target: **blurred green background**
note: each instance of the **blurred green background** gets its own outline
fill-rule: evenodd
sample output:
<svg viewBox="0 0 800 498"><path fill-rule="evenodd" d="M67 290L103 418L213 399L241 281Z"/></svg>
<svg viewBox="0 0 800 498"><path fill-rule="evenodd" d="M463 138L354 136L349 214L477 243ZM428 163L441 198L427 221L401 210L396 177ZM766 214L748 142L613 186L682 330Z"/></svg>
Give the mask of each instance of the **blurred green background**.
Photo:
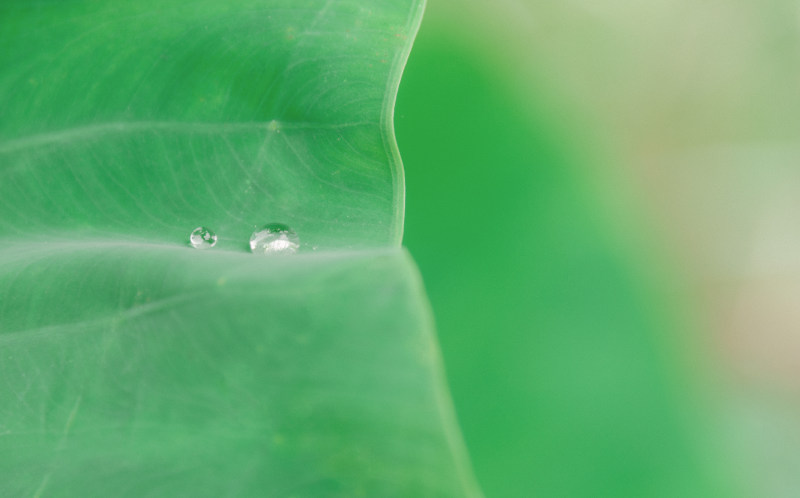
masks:
<svg viewBox="0 0 800 498"><path fill-rule="evenodd" d="M397 136L406 171L407 196L405 242L421 268L435 314L450 386L477 477L488 497L566 496L618 497L800 496L798 414L800 250L800 171L799 122L800 7L793 2L593 2L578 0L548 4L509 0L488 4L472 1L431 0L403 78L396 108Z"/></svg>

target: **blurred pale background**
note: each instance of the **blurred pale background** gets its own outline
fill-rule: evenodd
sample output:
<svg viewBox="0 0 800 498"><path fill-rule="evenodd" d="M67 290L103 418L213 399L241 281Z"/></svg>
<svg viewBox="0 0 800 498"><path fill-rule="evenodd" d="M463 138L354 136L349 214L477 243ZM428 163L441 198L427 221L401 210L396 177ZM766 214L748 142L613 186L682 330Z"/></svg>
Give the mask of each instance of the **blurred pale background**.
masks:
<svg viewBox="0 0 800 498"><path fill-rule="evenodd" d="M476 472L487 497L568 496L687 497L691 496L800 497L800 240L800 2L783 0L634 1L431 0L402 82L396 112L397 133L407 175L406 245L419 263L434 307L451 390Z"/></svg>

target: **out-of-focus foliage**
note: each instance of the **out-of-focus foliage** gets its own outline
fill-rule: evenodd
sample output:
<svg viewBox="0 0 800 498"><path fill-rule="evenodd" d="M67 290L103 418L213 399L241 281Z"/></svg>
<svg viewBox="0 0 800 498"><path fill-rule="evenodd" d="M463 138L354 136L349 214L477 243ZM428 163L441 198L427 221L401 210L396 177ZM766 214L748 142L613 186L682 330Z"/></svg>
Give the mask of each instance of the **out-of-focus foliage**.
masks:
<svg viewBox="0 0 800 498"><path fill-rule="evenodd" d="M800 194L798 171L800 14L794 1L632 2L456 2L432 0L399 94L397 134L407 167L407 245L419 262L432 300L457 409L478 476L488 496L791 496L796 489L797 425L789 422L797 411L797 297L800 293L800 233L795 222Z"/></svg>

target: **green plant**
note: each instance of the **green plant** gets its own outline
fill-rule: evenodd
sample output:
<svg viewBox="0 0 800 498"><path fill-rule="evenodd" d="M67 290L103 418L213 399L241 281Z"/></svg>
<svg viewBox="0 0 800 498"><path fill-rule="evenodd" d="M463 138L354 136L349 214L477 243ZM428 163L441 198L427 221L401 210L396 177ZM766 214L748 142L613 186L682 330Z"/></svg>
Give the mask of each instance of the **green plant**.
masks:
<svg viewBox="0 0 800 498"><path fill-rule="evenodd" d="M7 496L477 496L446 393L427 303L414 264L399 247L403 215L403 175L392 129L392 111L399 77L422 13L422 1L338 2L281 0L100 2L84 0L30 2L19 0L0 5L0 117L0 476L0 493ZM300 234L301 250L296 257L265 257L247 253L247 240L254 228L269 222L287 223ZM196 226L208 226L220 236L216 248L194 251L186 241Z"/></svg>

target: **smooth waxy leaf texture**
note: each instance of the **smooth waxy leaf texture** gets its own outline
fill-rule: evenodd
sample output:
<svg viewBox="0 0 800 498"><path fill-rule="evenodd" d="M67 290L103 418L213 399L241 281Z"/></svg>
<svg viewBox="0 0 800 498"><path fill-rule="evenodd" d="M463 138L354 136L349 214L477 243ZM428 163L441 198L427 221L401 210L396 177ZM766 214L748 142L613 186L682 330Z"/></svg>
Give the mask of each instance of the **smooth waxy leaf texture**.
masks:
<svg viewBox="0 0 800 498"><path fill-rule="evenodd" d="M4 252L25 261L26 265L6 264L0 275L0 292L4 294L1 381L0 495L107 496L469 496L458 435L449 432L453 422L448 398L442 387L436 347L419 280L410 260L399 250L259 259L255 265L251 255L125 244L44 246L31 252L21 247Z"/></svg>
<svg viewBox="0 0 800 498"><path fill-rule="evenodd" d="M403 175L390 122L400 72L421 16L422 2L406 0L372 2L261 0L120 3L107 1L19 2L0 5L0 373L0 494L44 496L468 496L476 494L444 387L427 305L413 262L397 248L402 230ZM248 239L254 228L269 222L288 223L300 236L300 254L293 258L248 255ZM217 247L200 252L188 246L189 232L202 224L219 234Z"/></svg>
<svg viewBox="0 0 800 498"><path fill-rule="evenodd" d="M99 2L91 1L35 2L21 1L4 2L0 9L3 27L0 42L0 95L0 152L2 183L0 201L0 230L11 237L47 230L102 232L169 242L182 241L198 223L213 227L221 236L220 247L242 248L253 227L276 219L289 224L304 236L305 247L353 248L399 244L402 227L402 174L391 125L391 114L400 72L421 15L421 1L405 0L375 2L282 0Z"/></svg>

